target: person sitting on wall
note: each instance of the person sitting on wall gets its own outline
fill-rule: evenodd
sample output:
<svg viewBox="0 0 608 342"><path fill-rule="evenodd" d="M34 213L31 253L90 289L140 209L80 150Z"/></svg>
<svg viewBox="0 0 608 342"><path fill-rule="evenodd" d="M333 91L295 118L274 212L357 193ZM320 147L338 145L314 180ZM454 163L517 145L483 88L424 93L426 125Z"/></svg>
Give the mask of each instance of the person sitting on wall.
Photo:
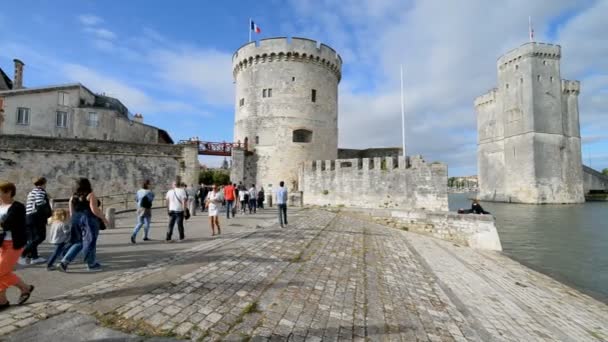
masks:
<svg viewBox="0 0 608 342"><path fill-rule="evenodd" d="M456 211L460 214L490 214L490 212L485 211L479 203L480 202L476 199L472 199L472 202L471 209L465 209L461 208Z"/></svg>
<svg viewBox="0 0 608 342"><path fill-rule="evenodd" d="M479 203L480 202L476 199L473 199L472 202L471 209L471 213L478 214L489 214L489 212L486 212Z"/></svg>

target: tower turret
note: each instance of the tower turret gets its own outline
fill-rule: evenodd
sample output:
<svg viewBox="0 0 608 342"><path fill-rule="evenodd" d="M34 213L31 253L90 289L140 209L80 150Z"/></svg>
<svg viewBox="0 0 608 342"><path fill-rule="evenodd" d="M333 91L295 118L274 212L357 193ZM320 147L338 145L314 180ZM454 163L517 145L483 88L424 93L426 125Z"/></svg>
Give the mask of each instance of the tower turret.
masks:
<svg viewBox="0 0 608 342"><path fill-rule="evenodd" d="M254 183L265 187L275 186L282 180L291 188L297 184L299 164L307 160L330 159L337 159L338 130L337 126L338 104L338 84L341 78L341 57L330 47L305 38L272 38L246 44L233 54L233 74L236 87L234 141L248 142L249 150L253 149L256 156L254 179L245 179L245 184Z"/></svg>

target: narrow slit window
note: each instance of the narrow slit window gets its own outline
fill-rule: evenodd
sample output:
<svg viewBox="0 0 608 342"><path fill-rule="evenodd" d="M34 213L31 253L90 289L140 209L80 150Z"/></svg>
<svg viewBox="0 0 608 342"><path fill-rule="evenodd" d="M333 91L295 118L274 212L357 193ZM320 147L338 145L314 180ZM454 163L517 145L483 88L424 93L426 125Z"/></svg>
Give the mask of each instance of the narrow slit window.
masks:
<svg viewBox="0 0 608 342"><path fill-rule="evenodd" d="M255 139L255 143L258 144L259 144L259 136L256 136Z"/></svg>
<svg viewBox="0 0 608 342"><path fill-rule="evenodd" d="M312 136L313 132L309 130L303 129L293 130L293 142L302 143L310 143L312 140Z"/></svg>
<svg viewBox="0 0 608 342"><path fill-rule="evenodd" d="M268 91L268 97L272 97L272 88L269 88Z"/></svg>
<svg viewBox="0 0 608 342"><path fill-rule="evenodd" d="M316 89L312 89L311 94L311 100L312 102L316 102Z"/></svg>

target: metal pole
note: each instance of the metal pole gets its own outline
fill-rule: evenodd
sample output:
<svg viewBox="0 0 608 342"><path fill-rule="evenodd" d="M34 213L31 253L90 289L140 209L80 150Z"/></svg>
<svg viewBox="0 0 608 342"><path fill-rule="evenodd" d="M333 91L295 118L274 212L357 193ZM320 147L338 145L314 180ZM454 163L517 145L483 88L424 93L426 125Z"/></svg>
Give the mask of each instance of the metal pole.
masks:
<svg viewBox="0 0 608 342"><path fill-rule="evenodd" d="M401 89L401 107L402 127L402 151L404 159L405 159L406 155L405 136L405 123L404 102L404 98L403 87L404 89L403 82L403 67L404 66L400 65L400 69Z"/></svg>

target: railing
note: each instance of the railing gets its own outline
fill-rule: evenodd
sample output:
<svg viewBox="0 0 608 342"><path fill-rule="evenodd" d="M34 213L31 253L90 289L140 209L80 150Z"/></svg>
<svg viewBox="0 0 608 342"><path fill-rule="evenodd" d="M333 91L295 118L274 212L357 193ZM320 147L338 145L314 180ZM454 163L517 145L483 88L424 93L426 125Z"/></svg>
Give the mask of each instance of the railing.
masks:
<svg viewBox="0 0 608 342"><path fill-rule="evenodd" d="M195 140L183 140L178 142L181 144L188 144L197 145L198 153L201 155L203 155L231 156L232 149L241 149L248 150L248 142L243 143L239 142L234 143L222 142L211 142Z"/></svg>
<svg viewBox="0 0 608 342"><path fill-rule="evenodd" d="M137 204L135 200L135 192L128 193L122 193L98 196L97 198L101 203L100 207L102 211L104 211L109 208L113 208L117 211L132 210L137 209ZM166 207L166 202L164 194L168 191L162 190L160 191L154 191L155 197L151 207ZM52 199L53 207L55 208L59 207L63 208L67 208L69 202L69 198Z"/></svg>

